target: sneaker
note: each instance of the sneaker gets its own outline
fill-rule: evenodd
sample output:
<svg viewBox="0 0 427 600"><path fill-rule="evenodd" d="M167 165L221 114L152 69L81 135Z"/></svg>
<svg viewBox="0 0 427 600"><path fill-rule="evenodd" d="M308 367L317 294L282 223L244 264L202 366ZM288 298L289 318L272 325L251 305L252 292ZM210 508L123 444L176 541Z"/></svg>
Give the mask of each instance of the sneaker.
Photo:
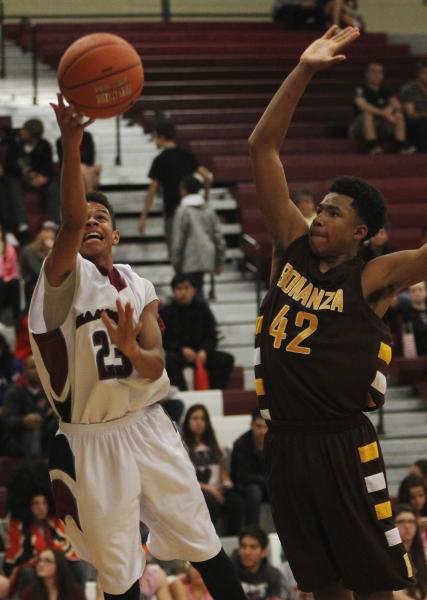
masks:
<svg viewBox="0 0 427 600"><path fill-rule="evenodd" d="M382 147L378 145L375 146L369 150L369 154L372 155L376 155L385 153Z"/></svg>
<svg viewBox="0 0 427 600"><path fill-rule="evenodd" d="M417 148L413 145L406 145L402 147L399 152L402 155L411 155L417 152Z"/></svg>

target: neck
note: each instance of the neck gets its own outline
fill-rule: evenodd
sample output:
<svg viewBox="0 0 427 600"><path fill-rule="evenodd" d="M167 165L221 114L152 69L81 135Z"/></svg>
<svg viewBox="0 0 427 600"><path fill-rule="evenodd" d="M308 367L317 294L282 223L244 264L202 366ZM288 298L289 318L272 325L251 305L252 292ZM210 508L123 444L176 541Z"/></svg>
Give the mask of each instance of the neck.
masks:
<svg viewBox="0 0 427 600"><path fill-rule="evenodd" d="M50 577L44 579L44 583L49 593L56 589L54 578Z"/></svg>
<svg viewBox="0 0 427 600"><path fill-rule="evenodd" d="M107 270L108 272L112 271L113 267L113 262L112 257L111 255L107 257L102 255L97 255L93 256L85 256L86 259L93 263L96 267Z"/></svg>
<svg viewBox="0 0 427 600"><path fill-rule="evenodd" d="M354 258L355 254L347 253L334 257L325 257L319 259L319 269L322 273L326 273L331 269L342 264L350 259Z"/></svg>
<svg viewBox="0 0 427 600"><path fill-rule="evenodd" d="M426 308L426 302L424 299L423 301L415 302L413 304L414 308L418 310L425 310Z"/></svg>
<svg viewBox="0 0 427 600"><path fill-rule="evenodd" d="M163 145L162 143L162 148L171 148L176 147L176 142L172 140L168 141L166 141Z"/></svg>
<svg viewBox="0 0 427 600"><path fill-rule="evenodd" d="M410 552L412 544L412 542L410 541L404 541L403 544L405 548L406 551L409 552Z"/></svg>
<svg viewBox="0 0 427 600"><path fill-rule="evenodd" d="M258 564L251 567L245 567L247 568L245 569L251 573L257 573L259 571L261 564L261 563Z"/></svg>

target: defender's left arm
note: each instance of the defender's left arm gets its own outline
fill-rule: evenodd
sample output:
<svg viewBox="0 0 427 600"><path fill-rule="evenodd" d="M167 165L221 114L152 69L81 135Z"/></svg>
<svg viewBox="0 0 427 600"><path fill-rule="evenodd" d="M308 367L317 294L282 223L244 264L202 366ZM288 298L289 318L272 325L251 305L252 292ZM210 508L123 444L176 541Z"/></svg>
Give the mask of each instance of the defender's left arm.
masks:
<svg viewBox="0 0 427 600"><path fill-rule="evenodd" d="M156 380L162 375L165 364L161 333L158 323L158 301L154 300L144 308L139 321L135 327L133 320L133 308L129 302L124 308L118 299L116 303L118 314L118 322L117 326L111 321L105 312L101 316L103 322L107 329L112 342L130 361L141 377Z"/></svg>
<svg viewBox="0 0 427 600"><path fill-rule="evenodd" d="M418 249L414 250L408 250L396 252L376 258L368 263L365 268L362 275L362 284L364 297L368 299L373 296L377 296L384 306L384 313L391 304L396 293L414 284L427 279L427 243Z"/></svg>

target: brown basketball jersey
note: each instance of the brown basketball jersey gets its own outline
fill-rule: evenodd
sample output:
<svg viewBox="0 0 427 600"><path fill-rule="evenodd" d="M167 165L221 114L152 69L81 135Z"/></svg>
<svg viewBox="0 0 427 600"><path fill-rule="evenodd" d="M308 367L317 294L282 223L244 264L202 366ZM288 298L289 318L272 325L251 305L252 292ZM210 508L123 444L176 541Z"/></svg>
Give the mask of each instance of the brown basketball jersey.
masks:
<svg viewBox="0 0 427 600"><path fill-rule="evenodd" d="M383 404L386 387L385 370L391 359L391 336L387 326L373 311L363 297L361 285L362 260L354 258L324 273L319 271L319 260L310 250L308 236L303 236L292 243L284 254L270 288L262 304L256 326L255 353L254 357L256 388L263 416L268 419L295 420L338 418L362 411L375 409Z"/></svg>

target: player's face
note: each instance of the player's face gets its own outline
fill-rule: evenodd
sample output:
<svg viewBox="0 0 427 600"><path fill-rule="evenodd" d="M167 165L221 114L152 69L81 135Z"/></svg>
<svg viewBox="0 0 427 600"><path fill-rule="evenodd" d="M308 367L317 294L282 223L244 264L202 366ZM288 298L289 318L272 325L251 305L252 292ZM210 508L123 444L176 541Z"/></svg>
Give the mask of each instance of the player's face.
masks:
<svg viewBox="0 0 427 600"><path fill-rule="evenodd" d="M31 503L31 511L33 516L36 521L42 521L46 519L48 515L48 503L46 497L43 495L34 496Z"/></svg>
<svg viewBox="0 0 427 600"><path fill-rule="evenodd" d="M418 512L422 510L425 504L426 500L426 492L422 486L414 486L409 489L410 504L414 510Z"/></svg>
<svg viewBox="0 0 427 600"><path fill-rule="evenodd" d="M118 244L119 240L119 232L113 229L111 217L106 207L96 202L88 202L88 216L82 242L80 249L80 253L85 257L93 260L97 257L110 257L113 246Z"/></svg>
<svg viewBox="0 0 427 600"><path fill-rule="evenodd" d="M263 549L257 539L249 536L244 536L239 544L239 557L242 564L245 568L251 570L256 571L259 567L263 558L266 556L266 549Z"/></svg>
<svg viewBox="0 0 427 600"><path fill-rule="evenodd" d="M264 419L258 416L252 424L251 427L255 440L261 444L263 442L265 435L267 431L267 425Z"/></svg>
<svg viewBox="0 0 427 600"><path fill-rule="evenodd" d="M51 550L46 550L41 552L37 560L37 565L36 570L39 577L46 578L54 577L56 570L56 562L54 554Z"/></svg>
<svg viewBox="0 0 427 600"><path fill-rule="evenodd" d="M205 432L206 426L206 419L204 414L202 410L195 410L191 415L189 419L189 427L192 432L196 435L201 435Z"/></svg>
<svg viewBox="0 0 427 600"><path fill-rule="evenodd" d="M180 304L186 305L191 303L196 293L196 290L192 284L188 281L184 281L176 286L173 291L173 295L175 300Z"/></svg>
<svg viewBox="0 0 427 600"><path fill-rule="evenodd" d="M412 541L416 533L417 526L416 517L410 512L400 512L396 518L395 523L398 528L400 535L404 544Z"/></svg>
<svg viewBox="0 0 427 600"><path fill-rule="evenodd" d="M330 258L350 255L354 255L354 249L357 245L366 235L367 231L367 227L361 224L359 220L356 212L352 206L352 199L347 196L329 192L317 207L317 214L310 228L310 247L314 254L321 258Z"/></svg>

